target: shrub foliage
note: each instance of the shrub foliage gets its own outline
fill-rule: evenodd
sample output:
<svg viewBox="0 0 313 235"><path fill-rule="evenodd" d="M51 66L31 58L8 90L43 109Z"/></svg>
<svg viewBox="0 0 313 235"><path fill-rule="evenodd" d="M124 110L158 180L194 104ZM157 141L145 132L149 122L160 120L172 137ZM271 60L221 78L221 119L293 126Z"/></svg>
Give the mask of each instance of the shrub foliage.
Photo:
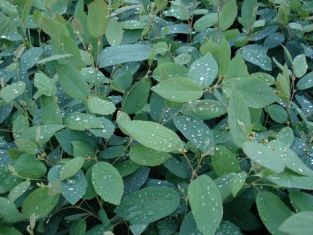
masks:
<svg viewBox="0 0 313 235"><path fill-rule="evenodd" d="M0 0L0 125L0 234L57 234L86 235L103 234L159 234L163 235L220 234L313 234L313 137L313 47L313 2L308 0L111 0Z"/></svg>

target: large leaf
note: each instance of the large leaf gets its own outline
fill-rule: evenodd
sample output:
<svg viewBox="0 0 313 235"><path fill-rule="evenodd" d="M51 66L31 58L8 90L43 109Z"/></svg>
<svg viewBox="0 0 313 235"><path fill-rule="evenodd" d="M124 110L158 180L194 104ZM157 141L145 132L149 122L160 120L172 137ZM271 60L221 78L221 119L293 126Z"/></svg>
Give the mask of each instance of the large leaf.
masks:
<svg viewBox="0 0 313 235"><path fill-rule="evenodd" d="M124 219L129 221L133 224L140 225L147 225L162 218L171 214L178 208L180 199L178 193L174 189L167 187L161 186L155 187L147 187L138 191L131 193L124 197L120 205L116 208L116 213Z"/></svg>
<svg viewBox="0 0 313 235"><path fill-rule="evenodd" d="M152 86L152 90L164 98L170 101L175 102L182 103L199 99L202 96L203 92L201 86L195 82L187 78L179 77L177 78L172 78L162 81L157 85L153 87Z"/></svg>
<svg viewBox="0 0 313 235"><path fill-rule="evenodd" d="M202 232L205 235L214 234L219 226L220 222L221 222L223 213L222 200L220 193L215 183L210 177L206 175L202 175L196 179L191 182L188 188L188 195L192 213L196 222L198 230Z"/></svg>
<svg viewBox="0 0 313 235"><path fill-rule="evenodd" d="M98 62L100 67L106 67L114 65L122 64L123 63L139 61L146 60L148 59L150 54L151 48L149 44L124 44L126 45L113 46L105 48L100 54L98 58Z"/></svg>
<svg viewBox="0 0 313 235"><path fill-rule="evenodd" d="M310 235L313 233L313 229L312 225L313 221L313 212L311 211L303 211L305 212L301 212L294 214L287 218L279 228L279 231L283 232L287 234L300 235Z"/></svg>
<svg viewBox="0 0 313 235"><path fill-rule="evenodd" d="M223 4L218 15L218 20L219 28L224 31L225 30L227 30L234 22L237 16L238 7L237 6L237 1L235 0L230 0L228 1L222 2Z"/></svg>
<svg viewBox="0 0 313 235"><path fill-rule="evenodd" d="M280 232L279 233L278 228L284 221L286 219L291 215L291 211L290 210L283 202L278 196L270 192L260 192L257 196L256 201L258 212L260 216L262 221L270 233L275 234L284 234Z"/></svg>
<svg viewBox="0 0 313 235"><path fill-rule="evenodd" d="M257 108L262 108L273 103L278 100L278 98L272 88L266 84L266 81L259 79L246 78L242 79L233 79L229 82L230 84L235 86L237 92L241 94L245 101L248 106L254 108L259 109Z"/></svg>
<svg viewBox="0 0 313 235"><path fill-rule="evenodd" d="M118 123L121 130L146 147L151 148L157 151L166 152L179 152L183 150L184 144L177 135L176 133L160 124L154 122L146 121L141 121L122 121Z"/></svg>
<svg viewBox="0 0 313 235"><path fill-rule="evenodd" d="M39 188L31 192L28 196L24 201L23 203L22 210L23 214L29 217L34 213L36 217L43 217L49 214L51 210L55 207L59 199L59 194L52 195L49 191L49 187L42 187L44 188Z"/></svg>
<svg viewBox="0 0 313 235"><path fill-rule="evenodd" d="M101 36L105 33L107 22L109 15L109 8L105 1L99 0L94 0L93 2L88 5L88 10L87 23L89 31L92 36L97 38Z"/></svg>
<svg viewBox="0 0 313 235"><path fill-rule="evenodd" d="M89 88L87 84L78 70L71 66L62 65L58 65L57 69L59 81L65 92L67 94L71 97L78 100L85 100L89 94Z"/></svg>
<svg viewBox="0 0 313 235"><path fill-rule="evenodd" d="M233 142L240 147L248 138L252 128L251 125L250 113L248 108L241 94L233 90L231 95L229 104L228 109L228 123L231 135L233 139Z"/></svg>
<svg viewBox="0 0 313 235"><path fill-rule="evenodd" d="M116 168L111 165L111 164L104 162L100 162L96 164L95 164L92 169L92 184L97 194L105 201L115 205L119 205L123 194L124 192L124 184L122 178Z"/></svg>

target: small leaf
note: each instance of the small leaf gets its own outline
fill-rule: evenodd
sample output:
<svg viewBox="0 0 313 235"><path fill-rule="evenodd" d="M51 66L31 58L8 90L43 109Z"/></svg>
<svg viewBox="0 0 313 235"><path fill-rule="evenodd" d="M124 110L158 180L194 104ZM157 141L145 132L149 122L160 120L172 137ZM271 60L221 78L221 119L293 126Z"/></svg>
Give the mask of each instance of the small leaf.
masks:
<svg viewBox="0 0 313 235"><path fill-rule="evenodd" d="M203 152L203 153L208 154L212 153L214 150L214 139L212 131L209 128L204 122L198 119L183 115L179 115L181 116L175 116L173 119L174 123L177 128L195 147Z"/></svg>
<svg viewBox="0 0 313 235"><path fill-rule="evenodd" d="M87 99L87 104L88 110L92 113L102 115L108 115L114 113L116 109L115 105L111 102L100 98L95 96L92 96Z"/></svg>
<svg viewBox="0 0 313 235"><path fill-rule="evenodd" d="M157 151L166 152L179 152L183 150L184 146L183 142L179 138L176 133L160 124L154 122L146 121L141 121L122 121L118 123L121 130L146 147L151 148Z"/></svg>
<svg viewBox="0 0 313 235"><path fill-rule="evenodd" d="M148 148L145 147L141 145L135 145L130 148L129 155L130 159L134 162L139 165L146 166L155 166L160 165L165 162L170 158L171 158L171 155L165 152L161 152Z"/></svg>
<svg viewBox="0 0 313 235"><path fill-rule="evenodd" d="M303 211L313 211L313 196L310 194L304 192L296 191L290 191L289 194L290 201L292 205L296 212Z"/></svg>
<svg viewBox="0 0 313 235"><path fill-rule="evenodd" d="M59 81L65 92L67 94L71 97L78 100L85 100L89 94L90 91L88 86L81 74L78 70L73 67L66 65L58 65L57 69Z"/></svg>
<svg viewBox="0 0 313 235"><path fill-rule="evenodd" d="M219 16L218 19L219 28L223 31L227 30L234 22L237 16L238 7L237 6L236 0L228 0L230 1L226 1L222 6L220 11L218 15Z"/></svg>
<svg viewBox="0 0 313 235"><path fill-rule="evenodd" d="M260 45L252 44L254 45L248 45L244 47L240 50L241 56L247 61L258 66L262 69L266 70L267 71L271 71L272 69L271 59L267 56L267 51L269 50L265 47Z"/></svg>
<svg viewBox="0 0 313 235"><path fill-rule="evenodd" d="M297 87L299 90L303 90L312 88L313 86L313 71L307 74L303 77L297 82Z"/></svg>
<svg viewBox="0 0 313 235"><path fill-rule="evenodd" d="M237 159L235 154L231 151L223 146L217 146L214 153L211 158L212 165L215 172L219 177L228 173L236 173L240 172L240 165L238 160Z"/></svg>
<svg viewBox="0 0 313 235"><path fill-rule="evenodd" d="M126 220L130 221L131 224L143 225L147 225L171 214L178 208L180 199L178 193L173 189L168 187L160 186L156 186L154 187L147 187L138 191L129 194L124 197L120 205L117 207L116 212L119 216Z"/></svg>
<svg viewBox="0 0 313 235"><path fill-rule="evenodd" d="M193 62L191 66L188 74L191 79L196 82L202 86L202 88L208 88L214 81L217 75L218 71L218 65L212 55L208 54L203 57L200 58Z"/></svg>
<svg viewBox="0 0 313 235"><path fill-rule="evenodd" d="M150 81L146 80L143 79L135 83L130 89L130 90L125 93L123 97L122 108L123 111L129 114L136 113L142 110L146 104L149 96L150 88Z"/></svg>
<svg viewBox="0 0 313 235"><path fill-rule="evenodd" d="M84 158L80 157L76 157L68 161L62 166L59 177L61 179L59 180L64 180L73 176L81 169L84 164Z"/></svg>
<svg viewBox="0 0 313 235"><path fill-rule="evenodd" d="M222 199L219 190L214 182L209 176L205 175L201 175L196 179L191 182L188 188L188 193L189 201L192 213L196 222L198 230L207 235L215 233L222 219L223 212Z"/></svg>
<svg viewBox="0 0 313 235"><path fill-rule="evenodd" d="M51 96L52 96L56 95L57 91L57 89L54 81L44 74L42 73L36 73L34 79L34 84L36 88L37 88L40 95Z"/></svg>
<svg viewBox="0 0 313 235"><path fill-rule="evenodd" d="M283 202L279 197L274 194L270 192L260 192L257 196L256 201L258 212L260 216L262 221L270 233L275 234L283 234L278 231L278 227L291 215L291 211L290 210Z"/></svg>
<svg viewBox="0 0 313 235"><path fill-rule="evenodd" d="M304 54L300 54L295 57L292 64L293 72L297 78L302 77L306 72L308 68L307 62L306 60L306 56Z"/></svg>
<svg viewBox="0 0 313 235"><path fill-rule="evenodd" d="M59 194L54 195L50 195L49 190L49 188L45 187L43 188L39 188L31 192L28 196L24 201L23 203L22 210L23 214L29 217L34 213L37 218L40 217L38 218L44 217L49 214L56 205L58 202L59 198Z"/></svg>
<svg viewBox="0 0 313 235"><path fill-rule="evenodd" d="M151 48L149 44L123 44L125 45L107 47L101 52L98 58L98 62L100 67L106 67L114 65L122 64L123 63L139 61L147 60L149 57L151 50Z"/></svg>
<svg viewBox="0 0 313 235"><path fill-rule="evenodd" d="M202 96L203 92L201 86L199 85L195 82L187 78L181 78L172 78L162 81L151 89L159 95L168 100L174 102L182 103L199 99Z"/></svg>
<svg viewBox="0 0 313 235"><path fill-rule="evenodd" d="M88 5L87 23L89 31L92 36L97 38L105 34L106 27L109 14L108 6L105 1L101 0L94 0L93 2Z"/></svg>
<svg viewBox="0 0 313 235"><path fill-rule="evenodd" d="M121 43L123 38L123 34L124 32L120 24L115 18L111 18L108 23L107 26L105 34L107 39L111 46L112 45L117 45Z"/></svg>
<svg viewBox="0 0 313 235"><path fill-rule="evenodd" d="M4 100L7 103L11 102L19 96L23 94L26 88L26 86L24 82L19 82L15 83L12 83L12 84L5 87L0 90L0 98Z"/></svg>
<svg viewBox="0 0 313 235"><path fill-rule="evenodd" d="M124 192L124 186L122 178L116 168L114 168L111 164L104 162L100 162L96 164L95 164L92 169L92 184L97 194L105 201L115 205L119 205Z"/></svg>
<svg viewBox="0 0 313 235"><path fill-rule="evenodd" d="M224 106L218 101L211 99L203 99L199 100L193 101L186 103L184 103L180 111L186 115L196 117L202 120L209 120L214 118L219 117L226 113L226 110Z"/></svg>
<svg viewBox="0 0 313 235"><path fill-rule="evenodd" d="M244 0L242 5L241 12L241 17L239 20L245 29L249 29L255 21L256 19L256 14L258 6L257 4L257 0Z"/></svg>
<svg viewBox="0 0 313 235"><path fill-rule="evenodd" d="M12 202L13 202L25 193L29 188L31 184L29 180L26 180L16 185L10 192L8 196L9 201Z"/></svg>
<svg viewBox="0 0 313 235"><path fill-rule="evenodd" d="M91 114L79 113L74 113L76 112L69 114L65 119L65 124L69 129L76 130L84 130L94 128L104 128L103 124L102 119L95 116Z"/></svg>
<svg viewBox="0 0 313 235"><path fill-rule="evenodd" d="M210 27L214 26L218 21L218 14L214 12L210 13L209 13L203 16L196 21L193 27L194 27L194 29L200 32L205 30Z"/></svg>
<svg viewBox="0 0 313 235"><path fill-rule="evenodd" d="M26 154L22 154L15 162L14 164L14 168L16 172L20 177L33 179L37 179L41 177L46 173L47 169L44 163L38 159L33 155Z"/></svg>

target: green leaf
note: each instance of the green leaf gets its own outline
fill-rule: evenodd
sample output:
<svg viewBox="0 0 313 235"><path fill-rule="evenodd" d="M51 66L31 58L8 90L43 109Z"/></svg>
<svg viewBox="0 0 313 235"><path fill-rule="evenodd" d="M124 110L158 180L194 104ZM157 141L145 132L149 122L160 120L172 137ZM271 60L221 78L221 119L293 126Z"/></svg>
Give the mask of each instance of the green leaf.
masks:
<svg viewBox="0 0 313 235"><path fill-rule="evenodd" d="M165 63L159 64L155 70L154 68L153 74L153 78L159 82L170 78L183 77L187 77L188 75L188 69L183 65L171 62L167 62Z"/></svg>
<svg viewBox="0 0 313 235"><path fill-rule="evenodd" d="M231 151L225 147L223 146L217 146L214 153L211 158L212 165L215 172L218 176L221 176L228 173L232 173L232 172L236 173L240 172L240 165L236 155Z"/></svg>
<svg viewBox="0 0 313 235"><path fill-rule="evenodd" d="M107 23L107 22L109 15L109 11L108 6L105 1L99 0L94 0L93 2L88 5L87 23L89 31L92 36L97 38L105 34Z"/></svg>
<svg viewBox="0 0 313 235"><path fill-rule="evenodd" d="M209 120L214 118L219 117L226 113L226 110L224 106L218 101L211 99L201 99L203 100L199 100L188 102L189 103L184 103L181 109L181 112L189 116L196 117L203 120Z"/></svg>
<svg viewBox="0 0 313 235"><path fill-rule="evenodd" d="M193 62L191 66L188 74L191 79L196 82L202 86L202 88L208 88L214 81L217 75L218 71L218 65L212 55L208 54Z"/></svg>
<svg viewBox="0 0 313 235"><path fill-rule="evenodd" d="M265 47L260 45L254 44L252 45L248 45L240 49L240 53L243 58L244 59L249 62L260 67L262 69L267 71L271 71L272 69L271 59L268 57L267 53L268 49Z"/></svg>
<svg viewBox="0 0 313 235"><path fill-rule="evenodd" d="M252 128L251 123L250 113L248 108L244 101L244 100L240 93L239 93L234 90L233 89L230 99L228 110L228 123L230 131L233 141L237 146L241 147L241 146L248 138Z"/></svg>
<svg viewBox="0 0 313 235"><path fill-rule="evenodd" d="M92 96L87 99L87 104L88 110L92 113L102 115L108 115L114 113L116 109L115 105L111 102L100 98L95 96Z"/></svg>
<svg viewBox="0 0 313 235"><path fill-rule="evenodd" d="M300 54L295 57L292 64L293 72L297 78L302 77L306 72L308 68L307 62L306 60L306 56L304 54Z"/></svg>
<svg viewBox="0 0 313 235"><path fill-rule="evenodd" d="M268 180L280 186L280 187L289 188L295 188L302 189L313 190L313 177L311 176L300 176L296 174L287 172L284 173L276 175L269 175L265 177Z"/></svg>
<svg viewBox="0 0 313 235"><path fill-rule="evenodd" d="M130 159L134 162L139 165L146 166L157 166L162 164L168 160L171 156L170 154L165 152L161 152L148 148L145 147L141 145L135 145L130 148L129 155Z"/></svg>
<svg viewBox="0 0 313 235"><path fill-rule="evenodd" d="M250 142L245 142L242 147L243 150L246 155L251 159L261 165L277 173L280 173L284 171L285 166L283 162L280 158L281 154L278 152L270 148L263 144L256 143Z"/></svg>
<svg viewBox="0 0 313 235"><path fill-rule="evenodd" d="M268 86L264 80L248 78L243 78L245 79L233 79L228 82L230 84L235 86L237 92L239 92L242 96L248 106L254 108L259 109L257 108L262 108L271 104L278 100L278 98L275 94L274 89L273 89L269 86ZM223 86L227 86L227 82L226 85Z"/></svg>
<svg viewBox="0 0 313 235"><path fill-rule="evenodd" d="M57 91L56 84L55 86L55 81L49 78L49 77L42 73L36 73L34 79L34 84L37 89L38 89L38 93L41 95L49 96L53 96L56 95Z"/></svg>
<svg viewBox="0 0 313 235"><path fill-rule="evenodd" d="M276 104L269 105L271 106L266 107L266 109L271 118L276 122L282 124L288 121L288 114L284 108L280 105Z"/></svg>
<svg viewBox="0 0 313 235"><path fill-rule="evenodd" d="M307 74L303 77L297 82L297 87L299 90L303 90L312 88L313 86L313 71Z"/></svg>
<svg viewBox="0 0 313 235"><path fill-rule="evenodd" d="M25 200L24 200L22 208L22 213L28 217L28 218L34 213L37 218L39 218L44 217L50 213L57 204L59 199L59 194L52 195L49 191L49 187L42 187L44 188L39 188L31 192Z"/></svg>
<svg viewBox="0 0 313 235"><path fill-rule="evenodd" d="M67 201L73 205L74 205L86 194L87 186L87 180L83 172L80 170L74 175L72 177L65 179L67 180L60 181L60 174L62 170L62 165L55 165L49 170L48 177L49 183L54 186L55 185L56 186L55 191L58 192L62 193L62 195Z"/></svg>
<svg viewBox="0 0 313 235"><path fill-rule="evenodd" d="M171 188L163 186L156 186L154 187L147 187L138 191L129 194L124 197L121 203L116 210L117 215L128 221L132 224L137 225L147 225L171 214L178 208L180 200L179 195L177 191Z"/></svg>
<svg viewBox="0 0 313 235"><path fill-rule="evenodd" d="M12 101L18 97L23 94L26 88L26 86L24 82L15 82L17 83L12 83L12 84L5 87L0 90L0 98L4 100L7 104L8 103Z"/></svg>
<svg viewBox="0 0 313 235"><path fill-rule="evenodd" d="M202 235L202 233L197 229L197 225L192 214L192 212L189 212L184 218L182 224L180 228L179 235L188 235L192 234L197 235Z"/></svg>
<svg viewBox="0 0 313 235"><path fill-rule="evenodd" d="M218 14L214 12L210 13L209 13L203 16L196 21L193 27L194 27L194 29L200 32L205 30L210 27L214 26L218 21Z"/></svg>
<svg viewBox="0 0 313 235"><path fill-rule="evenodd" d="M202 232L205 235L210 235L215 233L222 219L223 214L222 199L219 190L214 182L209 176L205 175L201 175L196 179L191 182L188 188L188 196L191 209L193 215L197 225L198 230Z"/></svg>
<svg viewBox="0 0 313 235"><path fill-rule="evenodd" d="M118 123L119 126L122 131L130 136L144 146L153 149L157 151L166 152L179 152L183 150L184 144L177 135L176 133L160 124L154 122L146 121L141 121L122 121Z"/></svg>
<svg viewBox="0 0 313 235"><path fill-rule="evenodd" d="M80 157L76 157L66 162L65 163L62 167L59 176L60 180L64 180L73 176L81 169L84 164L85 161L84 158Z"/></svg>
<svg viewBox="0 0 313 235"><path fill-rule="evenodd" d="M90 92L89 88L87 84L78 70L71 66L65 65L58 65L57 70L59 81L66 94L75 99L83 101L86 99Z"/></svg>
<svg viewBox="0 0 313 235"><path fill-rule="evenodd" d="M173 102L182 103L199 99L202 96L203 92L201 86L199 85L195 82L187 78L181 78L172 78L162 81L157 85L153 87L152 88L151 90L155 92L159 95L168 100Z"/></svg>
<svg viewBox="0 0 313 235"><path fill-rule="evenodd" d="M274 194L270 192L260 192L257 196L256 201L257 209L262 221L270 233L275 234L284 234L278 231L278 227L291 215L291 211L290 210L283 202L279 197Z"/></svg>
<svg viewBox="0 0 313 235"><path fill-rule="evenodd" d="M76 219L78 220L74 220L71 224L69 231L69 235L85 235L86 233L87 226L86 221L85 219Z"/></svg>
<svg viewBox="0 0 313 235"><path fill-rule="evenodd" d="M290 201L292 205L296 212L303 211L313 211L313 196L310 194L304 192L296 191L290 191L289 194Z"/></svg>
<svg viewBox="0 0 313 235"><path fill-rule="evenodd" d="M241 17L239 20L245 29L249 29L255 21L256 19L256 15L258 7L257 0L244 0L242 5L241 12Z"/></svg>
<svg viewBox="0 0 313 235"><path fill-rule="evenodd" d="M33 179L37 179L41 177L45 174L47 170L45 165L43 162L36 158L36 156L27 154L23 154L15 161L14 166L14 168L16 172L20 177Z"/></svg>
<svg viewBox="0 0 313 235"><path fill-rule="evenodd" d="M92 169L92 184L96 192L103 200L107 202L115 205L119 205L124 192L124 184L122 178L116 168L111 165L111 164L104 162L100 162L96 164L95 164Z"/></svg>
<svg viewBox="0 0 313 235"><path fill-rule="evenodd" d="M151 48L149 44L123 44L125 45L107 47L101 52L98 58L98 62L100 67L106 67L114 65L122 64L123 63L139 61L147 60L149 57L151 50Z"/></svg>
<svg viewBox="0 0 313 235"><path fill-rule="evenodd" d="M91 114L80 113L76 113L74 112L65 117L65 121L64 119L65 124L69 129L76 130L85 130L93 128L104 128L104 126L101 118L95 116Z"/></svg>
<svg viewBox="0 0 313 235"><path fill-rule="evenodd" d="M0 197L0 219L6 223L15 223L21 221L25 219L25 216L20 213L17 209L15 204L7 199L8 198Z"/></svg>
<svg viewBox="0 0 313 235"><path fill-rule="evenodd" d="M26 180L16 185L10 192L8 196L9 201L13 203L16 200L26 192L29 188L31 184L29 180Z"/></svg>
<svg viewBox="0 0 313 235"><path fill-rule="evenodd" d="M49 125L44 125L34 126L27 129L22 133L21 138L26 138L37 143L42 146L43 145L49 141L58 131L64 128L64 125L52 124L47 124Z"/></svg>
<svg viewBox="0 0 313 235"><path fill-rule="evenodd" d="M107 39L111 46L112 45L118 45L122 42L123 36L124 31L123 30L120 24L115 18L111 18L108 23L107 26L106 30L105 35Z"/></svg>
<svg viewBox="0 0 313 235"><path fill-rule="evenodd" d="M195 147L203 152L203 153L208 154L212 153L214 150L214 139L212 131L209 128L204 122L198 119L183 115L179 115L181 116L175 116L173 119L174 123L176 127Z"/></svg>
<svg viewBox="0 0 313 235"><path fill-rule="evenodd" d="M142 110L146 104L149 96L150 88L150 81L144 79L135 83L130 89L130 90L125 93L123 97L122 110L123 111L129 114L136 113Z"/></svg>
<svg viewBox="0 0 313 235"><path fill-rule="evenodd" d="M218 14L218 22L219 28L223 31L227 30L234 22L237 16L238 7L237 6L236 0L228 0L230 1L226 1L222 6L219 13Z"/></svg>
<svg viewBox="0 0 313 235"><path fill-rule="evenodd" d="M279 232L280 231L287 234L300 235L310 235L313 233L313 229L312 225L313 221L313 212L311 211L303 211L305 212L300 212L292 215L285 220L279 228Z"/></svg>

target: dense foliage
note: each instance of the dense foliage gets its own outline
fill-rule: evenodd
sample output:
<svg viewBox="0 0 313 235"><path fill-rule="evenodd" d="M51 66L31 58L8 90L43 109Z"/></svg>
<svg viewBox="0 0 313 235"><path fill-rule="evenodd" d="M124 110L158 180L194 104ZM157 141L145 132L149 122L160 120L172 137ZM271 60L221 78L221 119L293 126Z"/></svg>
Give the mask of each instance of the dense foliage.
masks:
<svg viewBox="0 0 313 235"><path fill-rule="evenodd" d="M0 0L0 134L0 234L68 234L72 235L115 234L207 235L266 234L313 234L313 88L313 1L301 0L109 0Z"/></svg>

